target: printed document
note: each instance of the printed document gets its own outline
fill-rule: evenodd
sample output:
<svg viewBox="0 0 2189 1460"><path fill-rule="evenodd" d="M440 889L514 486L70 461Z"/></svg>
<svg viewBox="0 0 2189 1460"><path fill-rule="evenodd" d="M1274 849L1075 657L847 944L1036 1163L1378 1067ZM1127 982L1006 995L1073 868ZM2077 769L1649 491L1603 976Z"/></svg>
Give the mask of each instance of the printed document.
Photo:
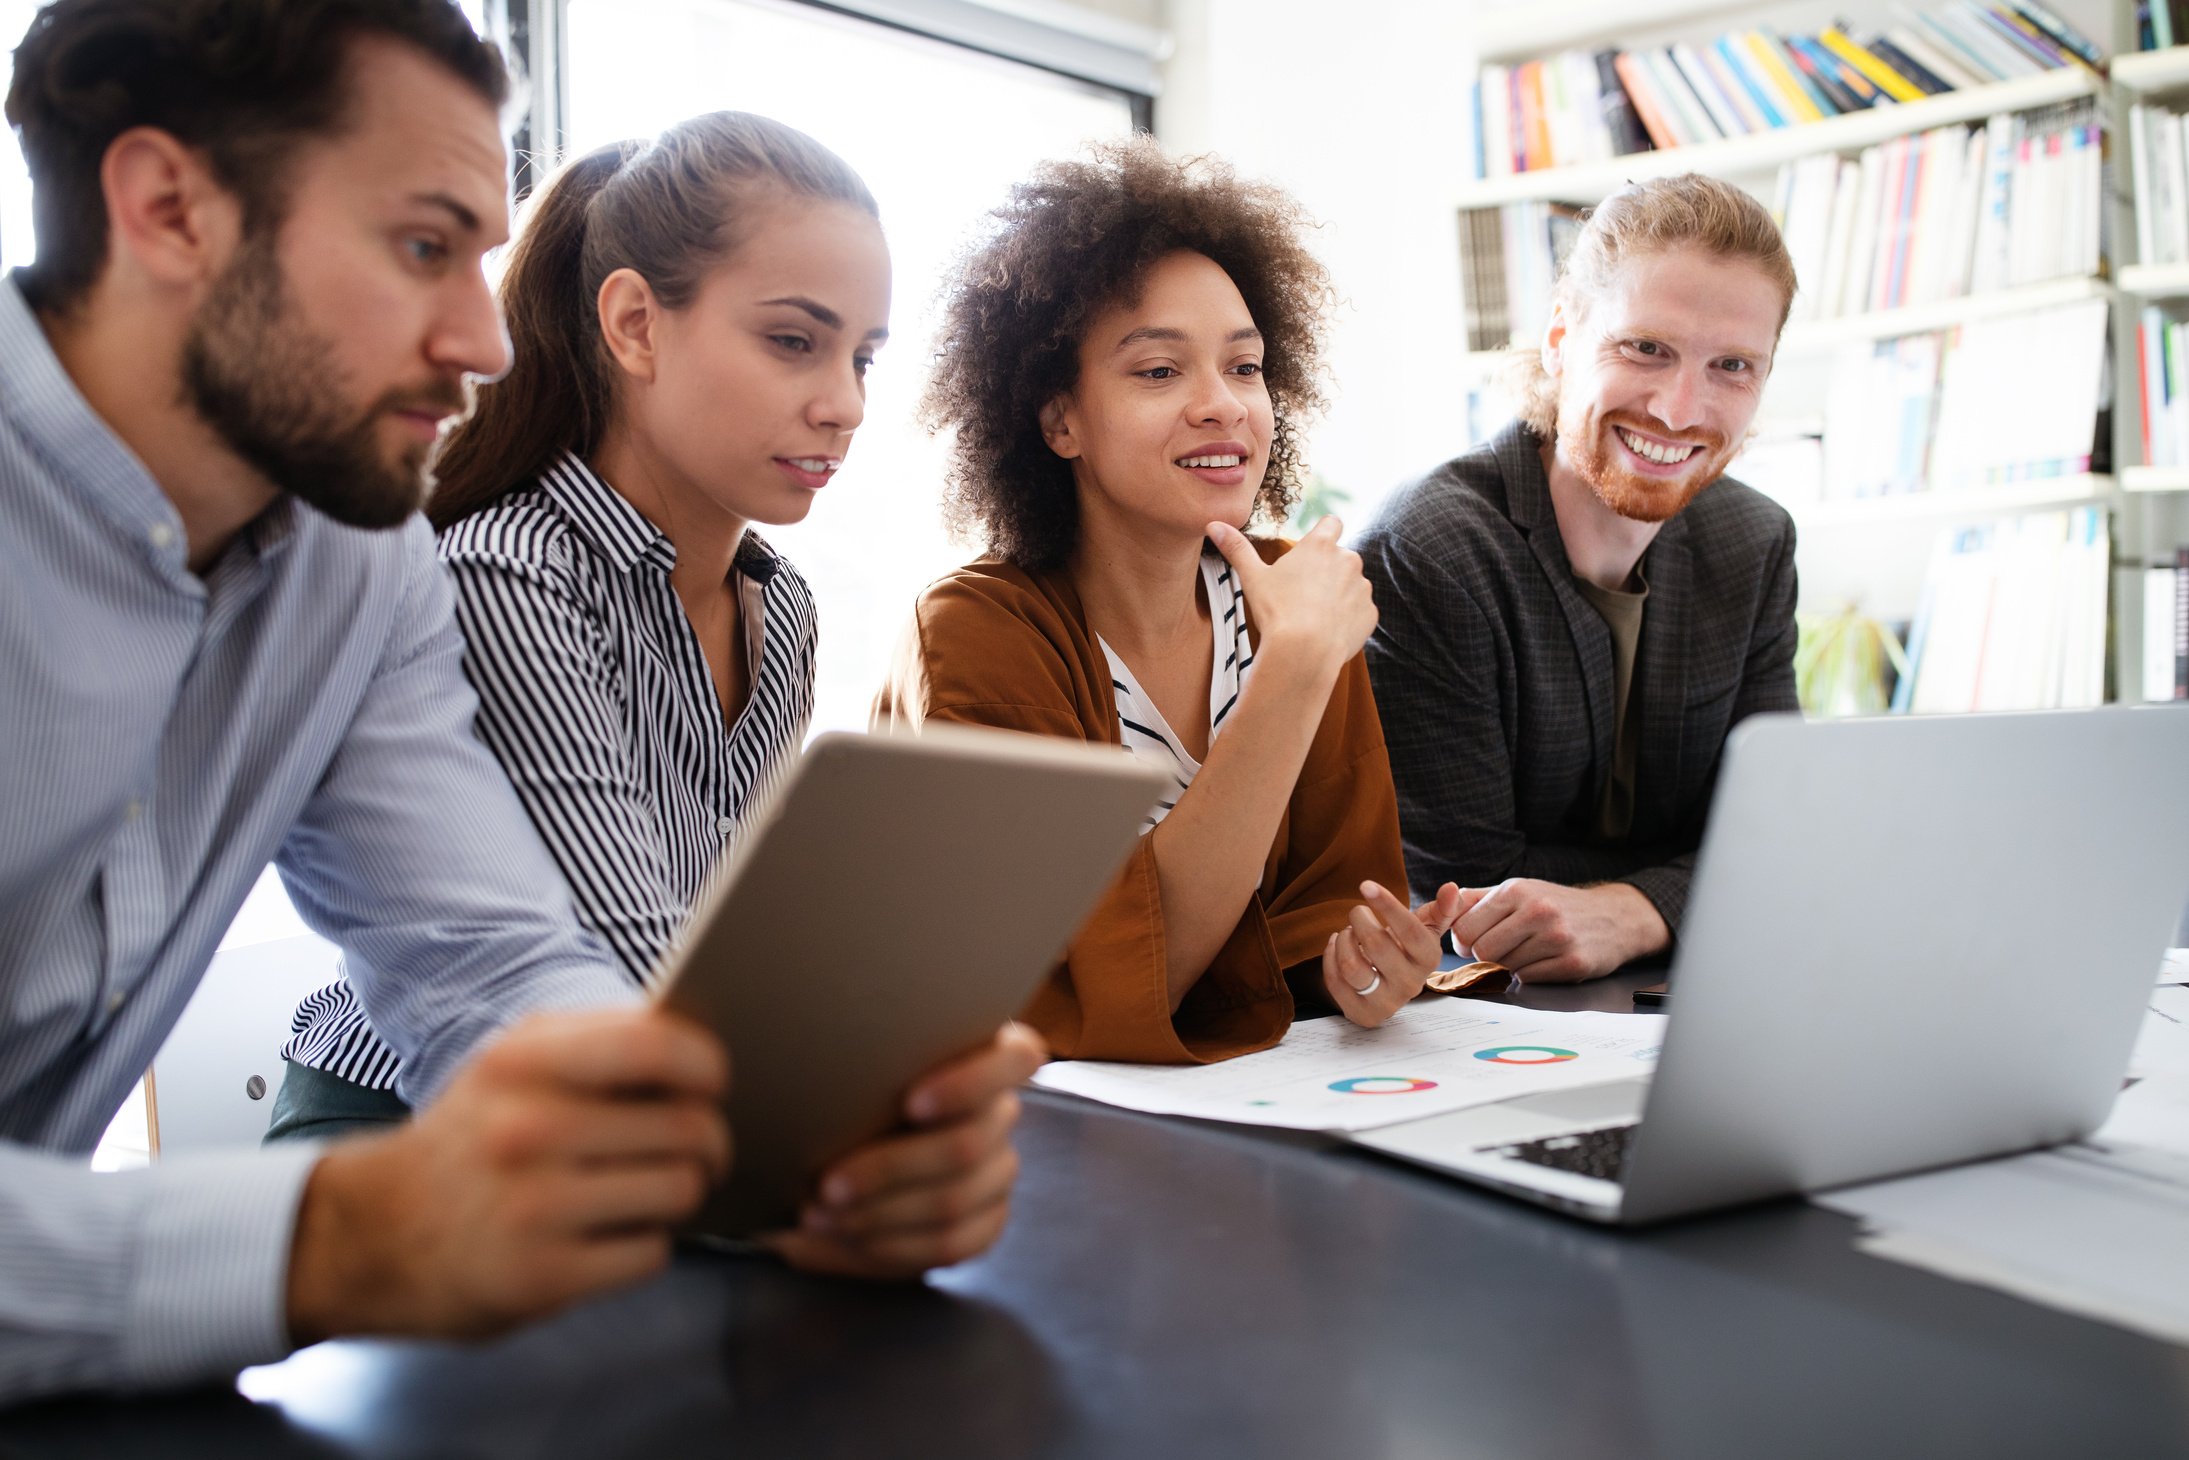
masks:
<svg viewBox="0 0 2189 1460"><path fill-rule="evenodd" d="M2175 1070L2140 1078L2121 1094L2107 1123L2088 1140L2047 1150L1817 1195L1814 1201L1861 1219L1867 1229L1857 1243L1861 1250L2177 1343L2189 1344L2189 1264L2182 1260L2182 1238L2189 1229L2189 1071Z"/></svg>
<svg viewBox="0 0 2189 1460"><path fill-rule="evenodd" d="M1275 1048L1211 1065L1181 1067L1083 1061L1052 1062L1035 1075L1037 1086L1144 1112L1326 1132L1360 1131L1546 1091L1642 1077L1654 1071L1666 1015L1539 1012L1463 998L1417 1000L1380 1028L1365 1029L1339 1017L1297 1024Z"/></svg>

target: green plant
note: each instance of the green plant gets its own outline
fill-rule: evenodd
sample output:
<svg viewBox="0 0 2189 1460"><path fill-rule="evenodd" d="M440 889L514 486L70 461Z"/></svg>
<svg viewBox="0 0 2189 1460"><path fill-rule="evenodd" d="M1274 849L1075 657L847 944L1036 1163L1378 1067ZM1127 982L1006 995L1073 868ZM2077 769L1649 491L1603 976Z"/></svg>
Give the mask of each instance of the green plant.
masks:
<svg viewBox="0 0 2189 1460"><path fill-rule="evenodd" d="M1306 531L1322 518L1336 513L1351 500L1350 494L1332 485L1318 473L1311 475L1285 525L1286 534L1295 538Z"/></svg>
<svg viewBox="0 0 2189 1460"><path fill-rule="evenodd" d="M1799 642L1794 663L1798 698L1804 711L1813 717L1826 718L1882 713L1889 708L1893 678L1909 673L1908 659L1897 636L1882 622L1862 615L1851 606L1834 613L1798 613Z"/></svg>

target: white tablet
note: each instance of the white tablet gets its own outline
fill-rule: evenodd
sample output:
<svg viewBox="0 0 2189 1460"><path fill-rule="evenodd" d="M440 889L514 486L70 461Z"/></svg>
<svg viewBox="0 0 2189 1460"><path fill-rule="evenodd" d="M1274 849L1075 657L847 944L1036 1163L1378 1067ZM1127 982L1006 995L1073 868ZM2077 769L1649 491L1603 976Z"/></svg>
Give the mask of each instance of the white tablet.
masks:
<svg viewBox="0 0 2189 1460"><path fill-rule="evenodd" d="M789 1226L827 1163L900 1123L902 1095L928 1069L982 1045L1033 995L1132 848L1141 823L1167 782L1118 748L1000 731L931 726L917 734L825 734L816 738L717 873L661 986L660 1000L717 1032L731 1052L732 1173L691 1224L693 1232L732 1238Z"/></svg>

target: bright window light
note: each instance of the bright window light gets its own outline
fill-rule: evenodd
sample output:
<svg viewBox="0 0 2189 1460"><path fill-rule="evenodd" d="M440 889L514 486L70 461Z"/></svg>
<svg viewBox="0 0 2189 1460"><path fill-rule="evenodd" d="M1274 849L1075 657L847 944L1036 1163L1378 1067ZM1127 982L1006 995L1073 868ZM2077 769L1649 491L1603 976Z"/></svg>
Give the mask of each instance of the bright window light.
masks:
<svg viewBox="0 0 2189 1460"><path fill-rule="evenodd" d="M863 728L917 591L971 554L942 533L938 505L943 453L912 418L931 348L931 303L944 269L983 217L1038 160L1074 154L1087 140L1130 132L1132 108L1126 95L813 8L758 0L571 0L568 13L569 131L574 152L622 138L647 136L686 116L722 108L762 113L805 131L857 168L878 199L894 262L893 336L871 373L867 415L844 465L803 525L762 529L813 584L821 617L815 729Z"/></svg>

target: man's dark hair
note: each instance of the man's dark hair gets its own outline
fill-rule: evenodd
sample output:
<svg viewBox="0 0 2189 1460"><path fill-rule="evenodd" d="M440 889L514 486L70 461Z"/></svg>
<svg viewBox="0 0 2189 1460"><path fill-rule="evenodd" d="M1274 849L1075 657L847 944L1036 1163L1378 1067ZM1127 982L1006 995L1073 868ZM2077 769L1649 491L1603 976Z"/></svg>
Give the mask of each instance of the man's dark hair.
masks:
<svg viewBox="0 0 2189 1460"><path fill-rule="evenodd" d="M41 311L64 312L81 301L104 268L110 240L99 170L115 137L138 125L158 128L204 153L217 176L243 202L246 233L277 225L284 213L287 156L301 140L338 132L347 114L346 63L351 42L364 35L381 36L411 45L444 66L498 110L507 104L511 84L498 50L478 36L453 0L56 0L37 14L19 47L4 113L20 137L33 187L37 262L22 275L26 295Z"/></svg>

